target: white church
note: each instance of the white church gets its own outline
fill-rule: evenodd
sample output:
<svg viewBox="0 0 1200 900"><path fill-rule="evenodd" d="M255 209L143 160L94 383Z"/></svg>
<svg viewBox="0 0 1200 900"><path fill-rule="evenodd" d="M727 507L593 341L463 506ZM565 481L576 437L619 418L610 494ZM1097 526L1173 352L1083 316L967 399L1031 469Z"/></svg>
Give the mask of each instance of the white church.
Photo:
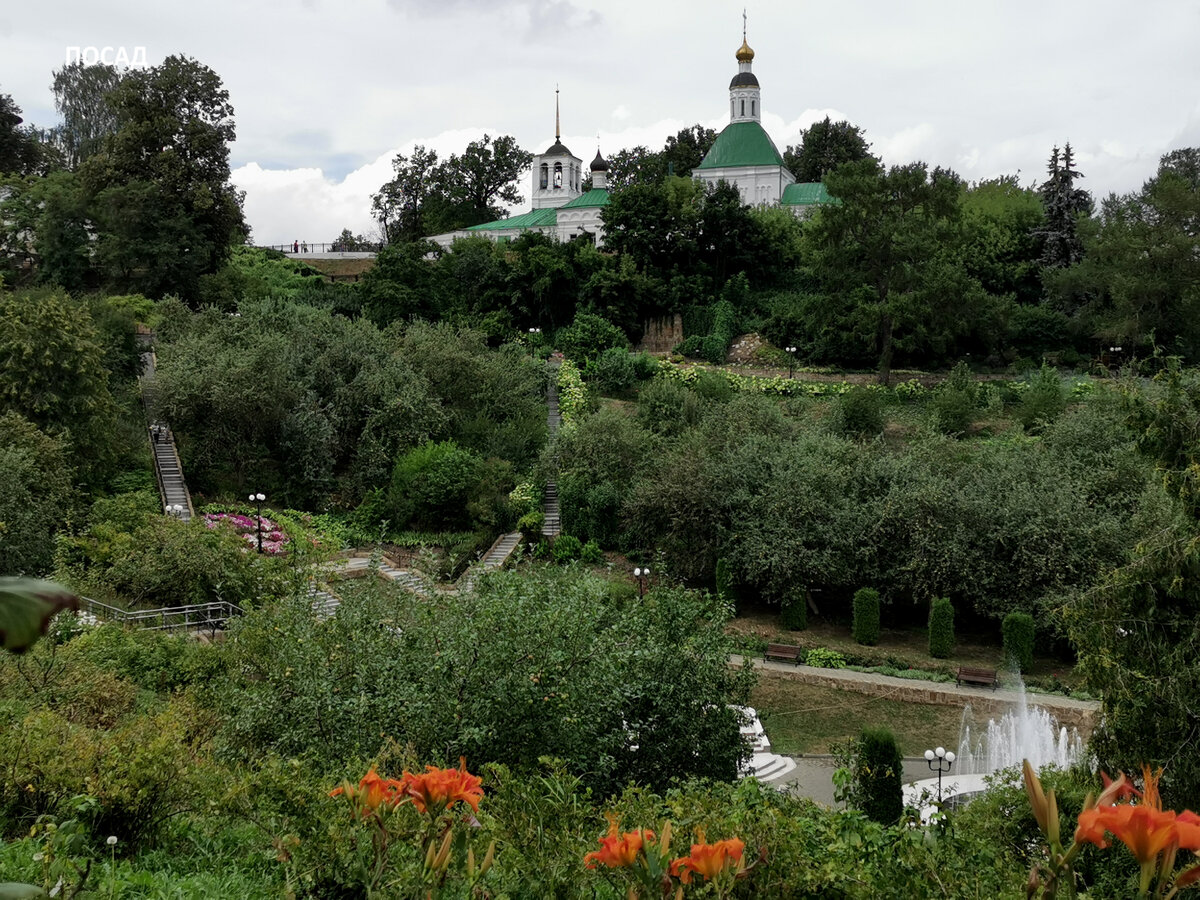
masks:
<svg viewBox="0 0 1200 900"><path fill-rule="evenodd" d="M831 200L822 183L797 183L761 122L762 107L760 85L752 70L754 55L745 38L736 55L738 71L730 82L730 120L692 175L709 185L724 181L736 187L747 205L780 205L798 216L804 216L814 207ZM445 248L458 238L480 234L502 242L528 231L538 232L562 241L590 237L598 246L603 244L604 228L601 212L610 199L607 184L608 164L598 150L589 167L593 185L587 193L582 190L583 164L562 142L556 97L556 142L532 161L532 211L430 238Z"/></svg>

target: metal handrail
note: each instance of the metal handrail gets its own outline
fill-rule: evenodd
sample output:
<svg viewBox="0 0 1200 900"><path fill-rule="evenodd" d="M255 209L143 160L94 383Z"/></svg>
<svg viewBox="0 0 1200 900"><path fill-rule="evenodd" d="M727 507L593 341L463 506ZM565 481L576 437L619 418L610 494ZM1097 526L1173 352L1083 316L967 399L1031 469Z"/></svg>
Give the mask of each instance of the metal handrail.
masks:
<svg viewBox="0 0 1200 900"><path fill-rule="evenodd" d="M128 610L106 604L86 597L81 597L85 610L98 618L128 626L140 627L149 630L173 630L181 628L186 630L195 627L204 627L214 631L235 616L244 614L241 608L227 601L218 601L175 607L167 607L145 610Z"/></svg>

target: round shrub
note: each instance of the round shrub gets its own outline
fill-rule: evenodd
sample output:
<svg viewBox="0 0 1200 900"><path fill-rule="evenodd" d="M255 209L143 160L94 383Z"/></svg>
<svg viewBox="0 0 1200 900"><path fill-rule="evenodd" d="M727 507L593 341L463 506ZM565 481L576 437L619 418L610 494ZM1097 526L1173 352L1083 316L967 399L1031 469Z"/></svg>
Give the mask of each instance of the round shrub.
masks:
<svg viewBox="0 0 1200 900"><path fill-rule="evenodd" d="M958 434L966 431L974 419L978 406L978 387L974 381L966 364L960 362L946 379L936 388L931 404L939 431L948 434Z"/></svg>
<svg viewBox="0 0 1200 900"><path fill-rule="evenodd" d="M883 432L884 423L879 391L863 385L855 385L838 399L834 417L835 429L843 435L857 437L875 436Z"/></svg>
<svg viewBox="0 0 1200 900"><path fill-rule="evenodd" d="M566 356L583 364L589 363L610 348L624 348L628 343L623 331L602 317L591 313L579 312L570 326L559 330L555 336L555 344Z"/></svg>
<svg viewBox="0 0 1200 900"><path fill-rule="evenodd" d="M784 597L781 604L781 621L782 627L788 630L804 630L807 626L807 616L806 593L802 588L793 588Z"/></svg>
<svg viewBox="0 0 1200 900"><path fill-rule="evenodd" d="M812 667L834 669L842 669L846 667L845 657L840 652L823 647L810 649L805 656L805 664Z"/></svg>
<svg viewBox="0 0 1200 900"><path fill-rule="evenodd" d="M856 793L861 804L861 811L874 821L887 826L895 825L903 814L902 783L902 758L893 734L888 728L874 729L864 729L860 736L854 775L856 783Z"/></svg>
<svg viewBox="0 0 1200 900"><path fill-rule="evenodd" d="M951 601L947 598L939 598L931 604L929 619L929 654L936 658L949 658L952 654L955 642L954 627L954 610Z"/></svg>
<svg viewBox="0 0 1200 900"><path fill-rule="evenodd" d="M428 442L400 456L394 466L388 499L394 527L401 529L409 526L429 530L449 530L462 527L469 521L467 504L481 476L481 460L470 451L460 447L452 440L438 443Z"/></svg>
<svg viewBox="0 0 1200 900"><path fill-rule="evenodd" d="M853 600L853 634L856 642L863 645L870 646L877 644L880 634L880 597L877 590L870 588L862 588L855 593Z"/></svg>
<svg viewBox="0 0 1200 900"><path fill-rule="evenodd" d="M1067 406L1061 380L1057 371L1044 363L1041 368L1030 373L1027 379L1028 386L1023 394L1017 416L1027 432L1037 432L1058 418Z"/></svg>
<svg viewBox="0 0 1200 900"><path fill-rule="evenodd" d="M579 557L582 562L589 565L597 565L604 562L604 555L598 543L594 540L590 540L582 546Z"/></svg>
<svg viewBox="0 0 1200 900"><path fill-rule="evenodd" d="M1012 661L1021 672L1027 672L1032 667L1035 635L1034 619L1030 614L1022 612L1011 612L1004 619L1002 623L1003 646L1006 658Z"/></svg>
<svg viewBox="0 0 1200 900"><path fill-rule="evenodd" d="M652 378L658 373L661 364L657 358L643 351L632 358L635 376L638 381L646 381Z"/></svg>
<svg viewBox="0 0 1200 900"><path fill-rule="evenodd" d="M587 374L599 387L603 391L610 394L622 392L631 387L637 378L632 356L624 348L611 348L604 351L587 366Z"/></svg>

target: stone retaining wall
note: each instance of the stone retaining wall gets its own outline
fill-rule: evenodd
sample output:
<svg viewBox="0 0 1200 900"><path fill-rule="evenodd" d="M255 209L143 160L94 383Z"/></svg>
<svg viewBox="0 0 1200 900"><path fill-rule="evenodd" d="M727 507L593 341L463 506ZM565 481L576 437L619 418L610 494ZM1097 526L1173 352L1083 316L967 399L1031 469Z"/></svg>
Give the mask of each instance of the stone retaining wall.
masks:
<svg viewBox="0 0 1200 900"><path fill-rule="evenodd" d="M965 695L957 690L943 690L936 683L915 681L906 684L904 679L890 679L886 682L851 680L837 677L836 670L815 670L798 668L794 670L770 669L770 675L810 684L858 692L868 696L885 697L905 702L962 707L969 703L977 716L1000 717L1014 705L1006 694L993 694L984 690ZM1060 703L1051 695L1030 695L1030 703L1045 709L1052 713L1061 725L1077 728L1085 740L1091 735L1099 710L1090 705Z"/></svg>

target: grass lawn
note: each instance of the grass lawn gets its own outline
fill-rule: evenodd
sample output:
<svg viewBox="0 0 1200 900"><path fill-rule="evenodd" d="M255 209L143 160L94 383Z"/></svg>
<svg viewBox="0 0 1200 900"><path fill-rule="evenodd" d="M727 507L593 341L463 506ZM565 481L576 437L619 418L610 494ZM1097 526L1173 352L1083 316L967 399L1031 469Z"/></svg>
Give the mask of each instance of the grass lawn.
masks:
<svg viewBox="0 0 1200 900"><path fill-rule="evenodd" d="M807 684L763 673L752 695L752 704L757 710L774 752L791 755L829 753L831 744L857 737L862 728L885 726L893 730L903 756L919 756L928 748L937 744L957 748L962 711L956 707L901 702L828 687Z"/></svg>

